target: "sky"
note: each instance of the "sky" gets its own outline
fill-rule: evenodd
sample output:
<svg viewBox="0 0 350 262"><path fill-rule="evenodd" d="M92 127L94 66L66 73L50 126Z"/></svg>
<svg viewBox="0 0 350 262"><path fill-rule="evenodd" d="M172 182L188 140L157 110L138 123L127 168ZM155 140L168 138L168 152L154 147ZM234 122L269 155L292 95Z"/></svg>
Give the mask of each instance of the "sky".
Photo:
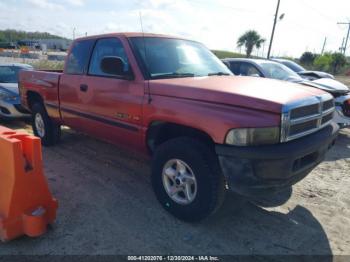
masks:
<svg viewBox="0 0 350 262"><path fill-rule="evenodd" d="M140 13L144 32L168 34L188 38L202 42L211 49L217 49L244 53L244 49L237 48L237 39L247 30L256 30L266 41L264 46L252 54L266 55L273 23L277 0L0 0L0 29L13 29L29 31L44 31L73 39L73 30L76 37L111 32L141 32ZM285 14L283 19L277 23L272 50L272 56L284 56L299 57L304 51L321 52L325 37L327 37L325 51L338 51L347 32L347 25L338 25L337 22L350 22L350 0L281 0L279 14ZM350 40L349 38L347 55L350 55Z"/></svg>

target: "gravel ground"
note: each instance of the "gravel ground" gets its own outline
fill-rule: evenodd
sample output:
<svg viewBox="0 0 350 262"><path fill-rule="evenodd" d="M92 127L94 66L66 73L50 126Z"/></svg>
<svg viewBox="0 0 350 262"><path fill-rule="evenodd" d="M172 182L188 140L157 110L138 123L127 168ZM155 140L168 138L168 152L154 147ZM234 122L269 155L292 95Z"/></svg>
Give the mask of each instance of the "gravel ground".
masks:
<svg viewBox="0 0 350 262"><path fill-rule="evenodd" d="M63 133L62 143L55 147L43 149L44 168L52 192L59 201L58 220L44 236L34 239L24 237L4 244L0 242L0 256L8 254L58 254L92 255L97 254L211 254L215 255L232 254L263 254L267 255L304 254L321 254L350 255L350 198L349 194L350 182L350 130L343 130L335 146L330 150L325 161L305 179L293 187L292 191L284 192L273 198L254 201L228 194L225 203L218 213L199 224L187 224L176 219L163 210L156 200L150 185L150 167L148 161L140 159L137 155L67 129ZM14 129L23 129L30 132L30 125L18 121L12 122L0 123Z"/></svg>

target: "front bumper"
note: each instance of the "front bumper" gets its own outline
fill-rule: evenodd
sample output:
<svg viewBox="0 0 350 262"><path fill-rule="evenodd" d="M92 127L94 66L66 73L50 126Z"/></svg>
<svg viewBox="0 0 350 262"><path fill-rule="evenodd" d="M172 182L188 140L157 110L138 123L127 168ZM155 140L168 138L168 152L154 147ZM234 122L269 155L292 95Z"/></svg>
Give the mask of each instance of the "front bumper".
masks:
<svg viewBox="0 0 350 262"><path fill-rule="evenodd" d="M26 118L30 117L30 114L23 108L19 102L20 101L9 102L2 100L0 100L0 117L3 118L9 119L16 118Z"/></svg>
<svg viewBox="0 0 350 262"><path fill-rule="evenodd" d="M216 145L216 152L218 156L222 171L228 183L230 189L240 194L249 196L277 191L290 186L296 183L302 179L323 160L328 149L333 145L338 134L339 127L336 123L332 123L319 131L299 139L289 142L272 145L243 147L224 145Z"/></svg>

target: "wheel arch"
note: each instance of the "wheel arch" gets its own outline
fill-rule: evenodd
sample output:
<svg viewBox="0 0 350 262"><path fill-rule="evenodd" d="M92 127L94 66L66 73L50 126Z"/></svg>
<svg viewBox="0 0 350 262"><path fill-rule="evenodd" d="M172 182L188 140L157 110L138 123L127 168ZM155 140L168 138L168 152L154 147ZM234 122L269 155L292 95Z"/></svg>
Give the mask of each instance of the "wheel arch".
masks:
<svg viewBox="0 0 350 262"><path fill-rule="evenodd" d="M192 127L185 125L172 122L164 121L154 121L149 124L146 134L146 142L148 150L152 154L156 148L156 147L169 140L175 138L184 136L194 138L199 140L212 147L214 146L214 141L210 135L204 131L197 128Z"/></svg>
<svg viewBox="0 0 350 262"><path fill-rule="evenodd" d="M28 91L27 94L27 103L30 110L32 110L33 105L37 102L38 102L42 104L45 103L42 101L44 101L42 97L38 92L32 91Z"/></svg>

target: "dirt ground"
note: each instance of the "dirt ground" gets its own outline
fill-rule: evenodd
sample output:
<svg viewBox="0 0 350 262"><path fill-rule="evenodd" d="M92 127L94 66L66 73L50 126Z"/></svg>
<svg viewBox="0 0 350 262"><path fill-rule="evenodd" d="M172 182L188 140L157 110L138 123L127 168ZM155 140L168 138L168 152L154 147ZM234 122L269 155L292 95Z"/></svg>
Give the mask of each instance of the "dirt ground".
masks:
<svg viewBox="0 0 350 262"><path fill-rule="evenodd" d="M40 254L45 255L80 254L150 254L204 254L208 255L247 254L325 254L350 255L350 198L349 194L350 182L350 130L343 130L336 144L327 155L327 159L305 179L293 187L292 191L282 193L275 197L254 202L229 193L221 210L215 215L199 224L187 224L176 219L163 210L156 200L150 185L150 167L147 161L139 159L136 155L86 136L67 129L63 132L62 143L55 147L42 149L46 176L53 193L59 201L58 220L44 236L34 239L26 237L4 244L0 242L0 257L7 254ZM21 121L0 123L13 129L23 129L30 132L30 126Z"/></svg>

